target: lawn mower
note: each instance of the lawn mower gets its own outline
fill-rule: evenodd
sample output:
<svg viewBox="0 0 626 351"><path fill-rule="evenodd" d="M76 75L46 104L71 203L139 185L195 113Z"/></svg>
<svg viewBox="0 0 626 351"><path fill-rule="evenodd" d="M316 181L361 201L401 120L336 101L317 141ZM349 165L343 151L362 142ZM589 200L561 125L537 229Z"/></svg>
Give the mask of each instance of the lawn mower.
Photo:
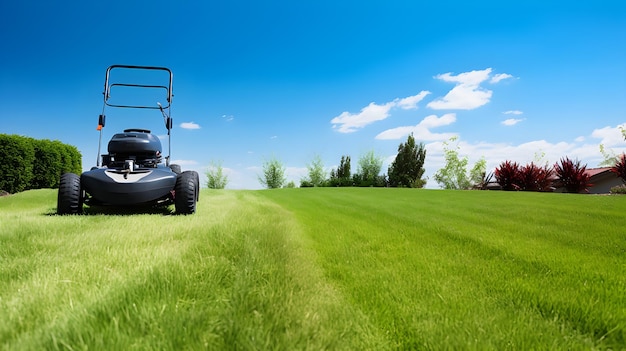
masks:
<svg viewBox="0 0 626 351"><path fill-rule="evenodd" d="M72 172L61 175L57 201L57 214L78 214L83 212L83 204L90 206L137 207L175 205L176 214L193 214L196 210L196 204L199 199L199 177L196 171L181 171L180 165L170 164L171 148L171 130L174 122L171 117L172 89L172 71L166 67L111 65L106 71L104 90L104 101L102 113L98 119L99 142L96 166L78 176ZM164 120L168 138L168 155L163 158L161 140L148 129L127 129L113 135L107 146L108 154L101 154L102 132L106 122L105 111L107 107L159 110ZM158 102L154 105L113 102L109 101L112 88L135 89L150 89L163 90L166 95L165 107ZM109 83L112 70L151 72L159 72L169 75L169 84L163 85L120 83Z"/></svg>

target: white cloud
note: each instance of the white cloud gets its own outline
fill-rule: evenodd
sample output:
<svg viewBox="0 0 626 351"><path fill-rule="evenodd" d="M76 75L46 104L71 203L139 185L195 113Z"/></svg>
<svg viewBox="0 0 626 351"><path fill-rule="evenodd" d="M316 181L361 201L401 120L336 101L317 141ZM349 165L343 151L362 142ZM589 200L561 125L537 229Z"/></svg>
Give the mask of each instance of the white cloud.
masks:
<svg viewBox="0 0 626 351"><path fill-rule="evenodd" d="M503 121L500 123L506 126L513 126L524 120L525 119L519 119L511 118Z"/></svg>
<svg viewBox="0 0 626 351"><path fill-rule="evenodd" d="M278 136L274 135L269 138L272 140L274 140L278 138Z"/></svg>
<svg viewBox="0 0 626 351"><path fill-rule="evenodd" d="M613 127L608 126L600 129L595 129L591 134L592 138L601 139L600 143L607 147L621 146L625 146L626 142L620 128L626 128L626 123Z"/></svg>
<svg viewBox="0 0 626 351"><path fill-rule="evenodd" d="M513 76L509 74L503 73L501 74L497 74L492 77L490 81L490 83L495 84L505 79L512 78L513 78Z"/></svg>
<svg viewBox="0 0 626 351"><path fill-rule="evenodd" d="M576 140L574 141L579 142L583 142L587 139L583 136L580 136L574 139Z"/></svg>
<svg viewBox="0 0 626 351"><path fill-rule="evenodd" d="M418 124L414 126L403 126L386 130L378 134L375 138L381 140L395 140L400 139L412 133L417 140L429 141L440 140L446 140L457 134L455 133L432 133L429 129L449 125L456 121L456 114L450 113L439 117L432 115L426 117Z"/></svg>
<svg viewBox="0 0 626 351"><path fill-rule="evenodd" d="M416 95L403 98L397 98L390 102L380 105L373 102L362 109L360 113L356 114L353 114L346 111L331 120L333 127L342 133L351 133L372 123L383 120L389 117L391 109L397 107L405 110L414 109L418 109L417 104L425 98L431 92L427 91L422 91Z"/></svg>
<svg viewBox="0 0 626 351"><path fill-rule="evenodd" d="M199 129L201 128L200 125L193 122L184 122L180 124L180 127L184 129L189 129L191 130L195 129Z"/></svg>
<svg viewBox="0 0 626 351"><path fill-rule="evenodd" d="M511 110L503 112L503 114L510 115L522 115L523 113L522 111L518 110Z"/></svg>
<svg viewBox="0 0 626 351"><path fill-rule="evenodd" d="M396 105L397 106L401 108L406 110L411 109L417 109L417 104L421 101L428 95L431 93L428 91L421 91L419 94L401 99L395 99L394 101Z"/></svg>
<svg viewBox="0 0 626 351"><path fill-rule="evenodd" d="M457 83L457 85L442 98L437 99L427 104L427 107L438 110L441 109L454 109L469 110L477 108L486 104L490 101L492 95L492 91L480 87L480 84L488 79L492 69L488 68L484 70L467 72L456 75L449 73L441 74L434 77L447 82Z"/></svg>
<svg viewBox="0 0 626 351"><path fill-rule="evenodd" d="M224 121L229 122L233 121L234 120L234 116L232 115L222 115L221 117Z"/></svg>
<svg viewBox="0 0 626 351"><path fill-rule="evenodd" d="M359 114L352 114L348 112L344 112L331 120L333 128L337 128L340 133L351 133L357 130L377 121L383 120L390 116L389 111L395 104L393 101L382 105L378 105L373 102L361 110Z"/></svg>

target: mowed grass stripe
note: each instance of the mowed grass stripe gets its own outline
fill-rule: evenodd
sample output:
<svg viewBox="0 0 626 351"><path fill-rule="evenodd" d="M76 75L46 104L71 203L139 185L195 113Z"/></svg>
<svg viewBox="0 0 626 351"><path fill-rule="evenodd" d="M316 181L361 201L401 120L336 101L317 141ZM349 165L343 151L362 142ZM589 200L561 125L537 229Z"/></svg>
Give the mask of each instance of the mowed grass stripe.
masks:
<svg viewBox="0 0 626 351"><path fill-rule="evenodd" d="M624 237L626 197L554 194L459 191L430 191L407 189L295 189L266 192L261 194L292 210L311 239L326 274L351 301L365 312L397 348L456 349L506 349L554 349L625 348L626 310L625 286L626 276L626 243Z"/></svg>
<svg viewBox="0 0 626 351"><path fill-rule="evenodd" d="M0 338L4 349L312 349L384 349L386 340L358 309L346 302L341 294L325 281L314 252L309 248L300 225L290 213L253 192L204 191L195 216L170 216L159 214L67 216L51 216L57 193L51 189L28 192L0 199Z"/></svg>

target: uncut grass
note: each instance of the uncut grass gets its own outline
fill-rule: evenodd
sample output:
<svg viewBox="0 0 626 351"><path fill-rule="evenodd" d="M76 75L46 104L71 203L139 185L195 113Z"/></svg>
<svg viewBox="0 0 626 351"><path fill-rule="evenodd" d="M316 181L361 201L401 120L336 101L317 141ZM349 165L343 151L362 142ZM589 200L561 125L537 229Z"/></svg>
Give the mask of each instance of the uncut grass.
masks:
<svg viewBox="0 0 626 351"><path fill-rule="evenodd" d="M574 349L607 348L621 349L625 347L626 307L626 244L624 237L626 198L620 197L492 192L424 191L409 189L296 189L262 194L293 211L310 237L326 274L352 303L361 308L386 336L393 348L457 349Z"/></svg>
<svg viewBox="0 0 626 351"><path fill-rule="evenodd" d="M386 339L324 279L321 271L311 263L317 260L303 239L300 227L287 212L249 192L204 192L196 216L171 216L160 214L123 215L52 216L56 192L49 190L27 192L0 199L0 336L3 349L126 349L384 349Z"/></svg>

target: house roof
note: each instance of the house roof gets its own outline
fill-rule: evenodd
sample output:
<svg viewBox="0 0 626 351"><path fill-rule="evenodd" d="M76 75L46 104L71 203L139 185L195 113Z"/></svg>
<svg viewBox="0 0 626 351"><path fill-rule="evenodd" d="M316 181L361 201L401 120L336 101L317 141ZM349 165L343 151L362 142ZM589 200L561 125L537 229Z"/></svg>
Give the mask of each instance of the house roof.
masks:
<svg viewBox="0 0 626 351"><path fill-rule="evenodd" d="M602 174L606 172L610 172L611 167L603 167L599 168L592 168L586 169L586 171L585 173L592 177Z"/></svg>

